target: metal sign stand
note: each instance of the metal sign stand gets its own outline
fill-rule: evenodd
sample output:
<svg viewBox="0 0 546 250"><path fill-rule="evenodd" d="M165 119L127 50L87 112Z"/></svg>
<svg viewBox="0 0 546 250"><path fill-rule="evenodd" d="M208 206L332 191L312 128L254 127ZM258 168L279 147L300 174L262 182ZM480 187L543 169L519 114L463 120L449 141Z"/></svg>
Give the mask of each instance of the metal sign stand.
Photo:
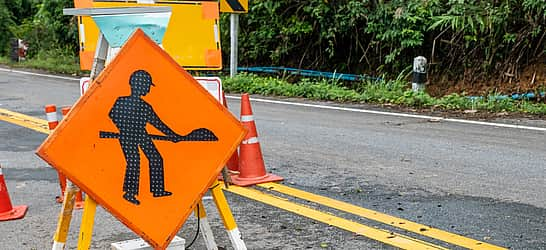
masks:
<svg viewBox="0 0 546 250"><path fill-rule="evenodd" d="M233 78L237 74L238 54L238 38L239 18L239 14L235 13L231 13L230 16L230 77Z"/></svg>
<svg viewBox="0 0 546 250"><path fill-rule="evenodd" d="M245 250L247 249L228 204L219 182L215 180L210 189L214 201L230 239L232 246L235 250ZM61 250L65 248L67 238L75 202L75 196L79 190L72 182L68 181L64 199L58 221L52 248L54 250ZM83 211L77 247L77 250L90 249L95 215L97 204L90 196L86 196ZM90 76L92 82L102 71L105 68L108 57L108 53L110 46L102 33L100 33L98 39L96 51ZM200 228L208 250L218 250L210 225L206 219L206 212L204 208L202 200L200 200L194 211L195 216L201 221Z"/></svg>

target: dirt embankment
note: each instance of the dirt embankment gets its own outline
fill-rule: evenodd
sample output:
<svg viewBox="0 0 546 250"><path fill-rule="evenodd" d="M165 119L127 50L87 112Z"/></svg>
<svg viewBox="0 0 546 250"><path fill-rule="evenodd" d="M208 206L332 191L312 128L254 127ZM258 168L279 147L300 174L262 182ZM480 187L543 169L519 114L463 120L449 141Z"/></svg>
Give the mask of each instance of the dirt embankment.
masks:
<svg viewBox="0 0 546 250"><path fill-rule="evenodd" d="M546 58L543 58L530 65L526 66L520 71L515 71L512 73L505 72L495 77L472 77L468 75L471 73L465 73L461 80L452 80L444 76L429 76L429 83L427 86L427 92L434 96L442 96L453 93L464 93L467 95L479 95L481 96L493 94L513 94L515 93L542 92L546 91Z"/></svg>

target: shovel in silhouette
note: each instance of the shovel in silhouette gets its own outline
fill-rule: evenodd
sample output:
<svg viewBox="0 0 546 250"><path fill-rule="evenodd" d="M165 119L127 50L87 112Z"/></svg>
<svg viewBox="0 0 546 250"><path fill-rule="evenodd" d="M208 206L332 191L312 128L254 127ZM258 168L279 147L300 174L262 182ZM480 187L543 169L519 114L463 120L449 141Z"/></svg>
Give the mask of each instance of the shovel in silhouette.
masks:
<svg viewBox="0 0 546 250"><path fill-rule="evenodd" d="M188 134L183 136L174 137L170 136L159 135L149 134L148 136L153 140L158 140L175 142L184 141L219 141L215 134L211 131L205 128L200 128L194 130ZM99 137L102 138L119 139L121 133L104 131L99 131Z"/></svg>

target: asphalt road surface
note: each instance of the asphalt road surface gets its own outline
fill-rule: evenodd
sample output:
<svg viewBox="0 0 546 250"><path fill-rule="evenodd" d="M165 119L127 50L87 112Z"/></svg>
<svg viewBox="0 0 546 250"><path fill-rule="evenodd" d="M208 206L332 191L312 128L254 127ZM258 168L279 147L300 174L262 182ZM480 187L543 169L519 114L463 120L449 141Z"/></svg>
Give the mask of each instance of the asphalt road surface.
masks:
<svg viewBox="0 0 546 250"><path fill-rule="evenodd" d="M266 165L269 171L285 177L284 184L403 218L490 243L514 249L546 249L546 131L471 124L308 107L253 101L252 106ZM0 223L0 249L50 249L60 207L53 201L59 190L55 171L35 155L34 151L47 136L0 120L0 160L13 203L30 205L25 219ZM393 249L390 246L232 194L227 194L232 210L249 249ZM43 108L44 104L71 105L79 98L78 81L21 74L0 70L0 108L45 119ZM92 249L108 249L111 242L137 238L133 233L105 211L99 208L95 222ZM230 247L229 242L210 200L204 200L219 245ZM196 232L196 220L192 215L178 234L189 242ZM75 248L81 212L76 211L68 240L68 248ZM522 119L516 120L491 121L545 128L546 121ZM380 224L334 211L329 212L372 226ZM240 104L238 98L229 98L228 103L234 115L238 116ZM204 249L203 240L198 237L193 249ZM375 108L359 105L352 108ZM451 245L442 245L451 248L458 249Z"/></svg>

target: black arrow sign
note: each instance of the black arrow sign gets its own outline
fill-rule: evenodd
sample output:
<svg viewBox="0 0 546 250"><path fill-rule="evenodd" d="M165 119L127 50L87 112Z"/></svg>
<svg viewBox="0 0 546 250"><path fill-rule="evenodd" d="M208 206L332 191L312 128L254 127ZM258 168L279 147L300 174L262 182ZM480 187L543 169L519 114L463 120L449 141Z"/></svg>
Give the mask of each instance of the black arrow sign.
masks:
<svg viewBox="0 0 546 250"><path fill-rule="evenodd" d="M226 1L230 6L233 11L245 11L244 7L241 4L238 0L226 0Z"/></svg>

